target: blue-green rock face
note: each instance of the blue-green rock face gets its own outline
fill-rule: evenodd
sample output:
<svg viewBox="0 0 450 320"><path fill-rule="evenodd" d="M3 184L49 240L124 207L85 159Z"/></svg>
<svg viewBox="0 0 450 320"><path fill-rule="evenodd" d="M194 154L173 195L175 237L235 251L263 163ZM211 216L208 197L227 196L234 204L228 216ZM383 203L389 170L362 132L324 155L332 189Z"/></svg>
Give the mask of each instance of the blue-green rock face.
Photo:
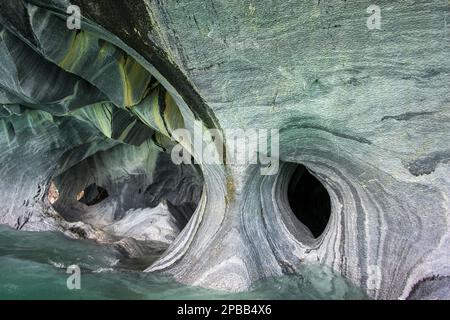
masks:
<svg viewBox="0 0 450 320"><path fill-rule="evenodd" d="M171 1L5 0L0 5L0 223L24 231L57 231L71 238L95 240L123 258L161 257L147 261L146 272L165 275L185 284L229 291L244 291L263 278L305 273L309 265L321 265L344 277L374 299L450 298L449 166L450 102L450 32L447 28L449 1L378 1L377 6L368 8L368 1L259 1L193 0ZM176 136L177 130L217 129L221 132L236 128L279 130L279 169L275 175L261 175L261 165L212 164L202 163L176 165L170 150L179 142L200 163L199 145ZM72 4L81 14L80 28L68 28L75 16L66 9ZM232 141L225 140L224 151L228 158Z"/></svg>

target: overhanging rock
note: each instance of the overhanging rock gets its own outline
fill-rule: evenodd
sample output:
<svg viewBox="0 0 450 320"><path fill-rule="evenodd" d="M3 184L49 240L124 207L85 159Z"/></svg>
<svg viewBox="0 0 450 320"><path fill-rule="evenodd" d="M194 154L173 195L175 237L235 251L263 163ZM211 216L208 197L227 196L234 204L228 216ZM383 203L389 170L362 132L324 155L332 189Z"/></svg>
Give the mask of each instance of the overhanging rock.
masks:
<svg viewBox="0 0 450 320"><path fill-rule="evenodd" d="M233 291L246 290L258 279L290 273L300 273L304 264L322 264L345 276L375 298L450 298L449 165L450 102L449 35L445 22L449 12L449 1L382 2L382 29L370 30L367 26L367 1L257 1L193 0L169 1L5 0L0 5L0 125L1 193L0 222L22 230L58 230L73 236L112 242L122 239L91 217L102 215L105 204L90 210L90 224L81 218L70 221L62 212L91 181L82 177L72 190L68 182L88 169L112 191L108 204L113 202L116 214L108 215L108 223L119 223L134 208L156 207L158 201L167 200L177 226L183 229L162 257L146 270L171 275L183 283ZM279 129L280 139L280 166L276 175L262 176L258 165L218 165L202 164L174 169L167 153L174 144L173 130L183 127L193 133L196 125L206 129ZM325 187L330 199L331 211L322 233L314 235L295 215L288 200L289 186L300 163ZM66 28L67 5L79 5L83 19L81 31ZM62 208L51 206L46 196L53 180L60 186ZM191 148L192 156L198 160L198 150ZM167 179L162 179L158 172L167 172Z"/></svg>

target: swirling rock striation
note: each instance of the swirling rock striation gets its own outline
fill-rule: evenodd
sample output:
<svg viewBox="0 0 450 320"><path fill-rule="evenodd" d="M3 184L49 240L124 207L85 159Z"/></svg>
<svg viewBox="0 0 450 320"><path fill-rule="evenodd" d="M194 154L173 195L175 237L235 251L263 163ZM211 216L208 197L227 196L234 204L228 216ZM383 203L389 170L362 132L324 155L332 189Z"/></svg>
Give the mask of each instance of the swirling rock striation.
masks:
<svg viewBox="0 0 450 320"><path fill-rule="evenodd" d="M218 0L161 1L131 0L125 2L69 0L7 0L0 3L0 107L1 195L0 222L24 230L60 230L75 237L86 237L108 242L126 241L123 237L142 241L153 211L165 202L164 219L170 222L170 248L147 271L168 274L185 283L233 291L248 289L257 279L291 273L300 273L306 264L322 264L350 279L374 298L450 298L447 279L450 275L449 188L449 149L447 139L450 133L449 44L445 20L449 10L448 1L381 2L382 30L367 29L366 1L301 2L233 2ZM170 149L175 143L174 130L182 127L192 132L200 127L222 129L233 128L280 129L280 168L275 176L261 176L259 165L190 165L178 167L170 161ZM325 186L330 198L331 214L322 234L314 234L294 214L288 200L289 185L300 163ZM78 203L77 194L94 183L108 190L108 198L93 207ZM83 16L82 30L68 30L65 25L67 5L79 5ZM47 195L52 180L60 195L52 207ZM183 146L198 160L200 151L185 141Z"/></svg>

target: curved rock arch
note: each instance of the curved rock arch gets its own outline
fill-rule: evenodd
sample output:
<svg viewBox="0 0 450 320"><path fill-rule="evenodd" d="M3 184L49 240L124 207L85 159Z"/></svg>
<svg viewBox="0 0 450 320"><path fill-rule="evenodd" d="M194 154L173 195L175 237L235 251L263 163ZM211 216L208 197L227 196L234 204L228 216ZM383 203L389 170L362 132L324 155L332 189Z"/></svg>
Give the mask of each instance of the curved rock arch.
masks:
<svg viewBox="0 0 450 320"><path fill-rule="evenodd" d="M108 1L77 1L84 15L83 28L107 40L130 56L163 86L178 107L187 128L193 132L196 119L202 119L204 128L255 127L280 128L280 170L275 177L258 176L259 166L202 166L204 189L197 209L189 223L162 257L146 271L168 273L184 283L229 290L245 290L259 278L301 271L303 263L320 263L349 278L374 298L401 298L426 296L433 287L427 279L446 278L450 270L448 215L448 152L445 140L448 135L448 46L443 43L436 22L449 7L445 1L396 4L384 21L385 33L370 33L365 27L365 2L299 3L294 9L286 3L259 4L250 11L247 1L237 6L224 1L166 3L136 0L112 4ZM50 71L47 79L6 78L1 84L3 145L7 165L1 171L2 179L15 191L3 193L4 201L13 205L0 211L0 222L25 230L70 230L74 227L57 217L43 200L60 159L64 159L60 168L70 167L101 150L108 150L115 144L102 136L90 137L92 126L103 133L114 133L103 121L86 121L86 117L99 120L110 106L98 105L92 117L92 111L76 114L77 122L64 121L64 113L77 110L87 96L96 102L104 102L106 93L84 80L65 74L54 77ZM331 218L323 235L313 242L304 225L293 222L285 195L290 171L288 162L302 164L313 171L329 191L332 204ZM23 44L9 37L9 51L46 55L36 49L38 28L30 23L34 5L63 18L69 2L63 0L43 1L23 1L22 11L13 15L8 8L13 1L2 2L1 24L21 39ZM171 134L154 119L164 120L164 114L151 118L137 107L147 94L125 95L115 100L119 120L131 111L138 119L134 124ZM73 90L72 99L65 99L71 92L57 92L60 99L49 99L32 88L44 84L48 86L62 81ZM122 134L127 130L118 130L116 139L141 146L145 136ZM26 69L14 70L12 61L1 66L10 73L28 74ZM46 141L46 148L39 150L40 158L30 151L41 140ZM414 47L407 39L410 29L419 40ZM55 66L41 66L33 75L40 74ZM418 24L413 18L421 12L428 12ZM162 135L156 144L171 145ZM5 52L3 60L21 58ZM32 170L26 168L27 160L34 159ZM60 129L66 132L64 140L57 136ZM133 63L126 60L122 66L133 68ZM126 22L117 18L124 14L130 19ZM36 104L41 111L28 111ZM449 295L439 286L439 295ZM93 239L105 237L93 232ZM86 141L97 147L92 151ZM120 87L128 88L126 79ZM427 61L420 61L426 53Z"/></svg>

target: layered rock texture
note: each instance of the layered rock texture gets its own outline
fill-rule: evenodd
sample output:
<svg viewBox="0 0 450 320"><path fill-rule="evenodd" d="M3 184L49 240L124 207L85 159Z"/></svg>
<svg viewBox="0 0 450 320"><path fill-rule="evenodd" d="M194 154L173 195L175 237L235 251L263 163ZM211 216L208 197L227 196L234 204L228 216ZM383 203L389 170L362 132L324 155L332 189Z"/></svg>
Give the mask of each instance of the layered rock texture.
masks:
<svg viewBox="0 0 450 320"><path fill-rule="evenodd" d="M449 229L450 155L450 66L449 1L377 1L381 11L381 30L367 28L367 1L268 1L184 0L174 1L2 0L0 4L0 188L0 223L28 231L53 230L118 246L129 256L145 254L147 248L169 249L145 271L165 274L187 284L232 291L245 290L261 278L301 272L305 265L318 264L331 268L365 290L370 297L381 299L450 298L450 233ZM204 163L176 165L171 159L171 148L179 142L198 161L203 149L173 134L180 127L192 132L199 129L278 129L280 138L279 169L274 175L261 175L261 165L208 164ZM68 5L78 5L82 14L81 30L67 28ZM226 156L231 142L225 141Z"/></svg>

